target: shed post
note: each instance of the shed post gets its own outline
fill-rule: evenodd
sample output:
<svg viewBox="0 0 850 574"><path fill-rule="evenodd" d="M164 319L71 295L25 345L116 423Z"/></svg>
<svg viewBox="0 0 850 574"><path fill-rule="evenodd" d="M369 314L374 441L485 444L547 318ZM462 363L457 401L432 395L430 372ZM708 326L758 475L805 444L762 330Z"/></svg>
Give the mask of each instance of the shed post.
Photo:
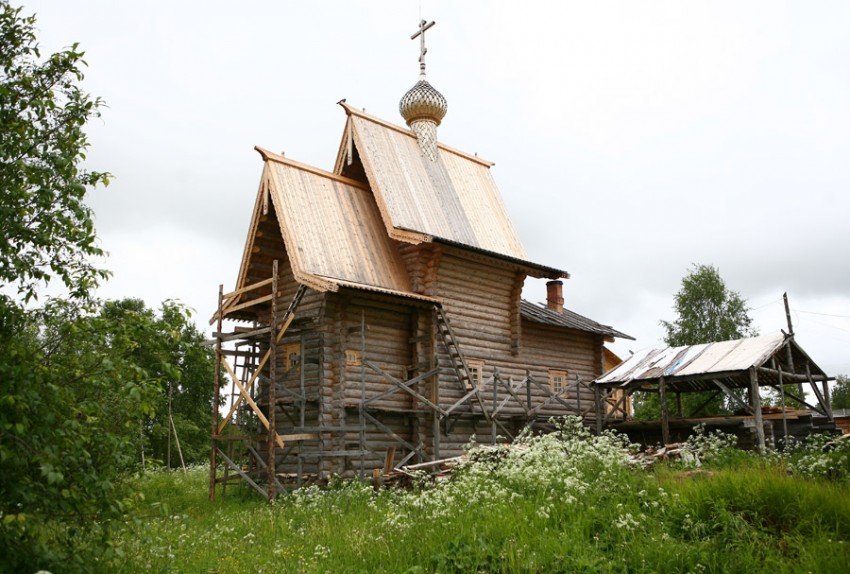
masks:
<svg viewBox="0 0 850 574"><path fill-rule="evenodd" d="M603 427L602 400L601 393L602 393L602 389L598 384L594 384L595 415L596 421L596 431L598 435L602 433Z"/></svg>
<svg viewBox="0 0 850 574"><path fill-rule="evenodd" d="M276 496L276 445L275 440L277 435L276 430L276 378L277 344L276 338L277 332L277 308L278 286L278 260L274 259L272 270L271 328L269 338L270 352L269 368L268 413L267 464L268 477L267 478L268 500L273 501ZM303 350L298 351L303 354Z"/></svg>
<svg viewBox="0 0 850 574"><path fill-rule="evenodd" d="M669 419L669 415L666 397L666 382L663 376L659 380L659 398L661 418L662 440L665 446L670 442Z"/></svg>
<svg viewBox="0 0 850 574"><path fill-rule="evenodd" d="M773 359L771 359L771 366L775 368L778 366L778 371L779 389L780 391L783 420L783 435L784 439L783 448L787 449L788 445L788 431L786 407L785 396L785 391L783 381L783 373L781 363L777 365Z"/></svg>
<svg viewBox="0 0 850 574"><path fill-rule="evenodd" d="M750 385L751 405L753 408L759 451L763 453L766 449L760 396L758 382L758 375L755 367L750 367Z"/></svg>
<svg viewBox="0 0 850 574"><path fill-rule="evenodd" d="M582 404L580 383L580 379L577 373L575 379L576 403L576 407L579 415L582 419L582 423L584 419L582 408ZM530 390L529 395L530 397ZM529 407L530 409L530 402Z"/></svg>

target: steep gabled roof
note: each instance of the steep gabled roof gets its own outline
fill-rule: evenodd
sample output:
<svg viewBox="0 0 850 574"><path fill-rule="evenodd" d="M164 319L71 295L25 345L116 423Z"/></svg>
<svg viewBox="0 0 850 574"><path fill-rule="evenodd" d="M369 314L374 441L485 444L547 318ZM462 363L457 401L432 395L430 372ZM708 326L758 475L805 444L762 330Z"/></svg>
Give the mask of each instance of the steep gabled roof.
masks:
<svg viewBox="0 0 850 574"><path fill-rule="evenodd" d="M635 340L630 336L620 332L607 325L601 324L588 318L566 309L560 312L523 300L521 304L521 315L526 319L543 324L559 327L564 327L605 336Z"/></svg>
<svg viewBox="0 0 850 574"><path fill-rule="evenodd" d="M438 240L494 254L540 268L540 276L555 277L569 277L564 271L531 263L512 223L490 172L492 163L438 143L440 153L436 161L429 159L421 150L413 132L358 111L345 103L341 103L349 115L334 172L341 173L356 149L388 232L392 238L413 243Z"/></svg>
<svg viewBox="0 0 850 574"><path fill-rule="evenodd" d="M293 273L297 281L320 291L336 291L341 287L357 288L422 299L429 299L411 292L408 274L394 243L387 235L370 190L360 182L293 161L258 147L265 163L260 191L237 287L245 286L250 255L250 248L256 228L261 204L268 197L272 202Z"/></svg>

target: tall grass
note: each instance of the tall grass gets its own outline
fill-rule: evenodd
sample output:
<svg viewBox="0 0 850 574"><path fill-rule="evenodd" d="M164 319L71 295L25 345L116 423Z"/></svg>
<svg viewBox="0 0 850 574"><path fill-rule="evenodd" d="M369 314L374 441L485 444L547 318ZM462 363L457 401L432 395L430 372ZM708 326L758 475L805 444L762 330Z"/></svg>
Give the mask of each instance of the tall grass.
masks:
<svg viewBox="0 0 850 574"><path fill-rule="evenodd" d="M521 448L473 448L469 463L457 470L452 480L434 484L424 478L413 491L373 491L370 485L357 481L340 481L323 490L313 486L283 495L271 506L252 493L232 491L212 505L206 499L207 469L194 469L187 477L174 473L149 473L140 480L144 498L112 543L123 559L95 566L102 571L120 572L722 572L842 572L850 562L850 500L847 483L787 475L788 461L746 458L740 468L730 468L736 455L720 456L713 472L685 476L677 466L648 471L635 466L628 454L629 445L615 435L590 436L576 420L566 420L557 434L526 438Z"/></svg>

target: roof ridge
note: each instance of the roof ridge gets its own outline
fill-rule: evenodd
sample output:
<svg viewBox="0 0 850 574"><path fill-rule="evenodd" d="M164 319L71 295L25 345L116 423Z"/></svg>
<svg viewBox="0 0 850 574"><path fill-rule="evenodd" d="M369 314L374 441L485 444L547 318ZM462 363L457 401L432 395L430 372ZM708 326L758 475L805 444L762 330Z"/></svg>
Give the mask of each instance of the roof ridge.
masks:
<svg viewBox="0 0 850 574"><path fill-rule="evenodd" d="M345 109L348 115L353 115L383 126L416 139L416 135L413 131L357 109L344 101L346 100L341 100L338 104ZM481 158L476 155L465 152L437 141L437 147L442 150L462 157L478 163L488 168L494 166L494 162Z"/></svg>
<svg viewBox="0 0 850 574"><path fill-rule="evenodd" d="M350 186L365 190L371 190L368 185L360 181L340 175L303 163L295 161L270 151L260 146L255 146L254 149L263 156L264 161L272 161L286 165L323 177L337 181Z"/></svg>

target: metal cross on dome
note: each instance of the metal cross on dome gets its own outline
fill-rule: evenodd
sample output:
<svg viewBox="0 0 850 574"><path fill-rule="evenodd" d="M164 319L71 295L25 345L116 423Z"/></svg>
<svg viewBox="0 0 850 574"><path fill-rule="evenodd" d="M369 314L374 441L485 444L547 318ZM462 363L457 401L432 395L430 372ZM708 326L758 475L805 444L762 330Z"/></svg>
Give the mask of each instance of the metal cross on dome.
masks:
<svg viewBox="0 0 850 574"><path fill-rule="evenodd" d="M425 31L435 25L435 20L429 23L425 20L421 20L419 24L419 30L411 36L411 40L420 37L420 55L419 59L420 65L420 73L423 77L425 74L425 56L427 52L427 48L425 46Z"/></svg>

